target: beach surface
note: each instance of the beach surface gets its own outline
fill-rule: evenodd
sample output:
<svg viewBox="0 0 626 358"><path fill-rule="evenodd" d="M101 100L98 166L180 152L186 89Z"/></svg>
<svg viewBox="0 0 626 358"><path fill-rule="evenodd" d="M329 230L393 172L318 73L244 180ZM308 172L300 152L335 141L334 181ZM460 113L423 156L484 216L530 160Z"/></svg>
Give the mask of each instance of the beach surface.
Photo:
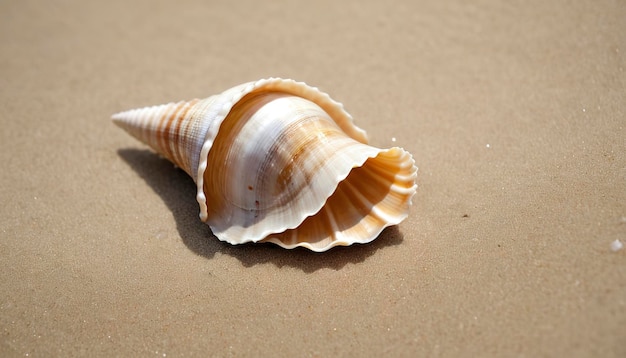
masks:
<svg viewBox="0 0 626 358"><path fill-rule="evenodd" d="M626 357L626 247L626 172L626 2L614 0L552 1L316 1L60 1L5 1L0 4L0 210L0 357L102 356L151 357L512 357ZM283 249L271 244L233 246L219 241L199 219L193 179L110 122L111 115L123 110L214 95L234 85L267 77L291 78L318 87L343 104L377 147L401 146L412 153L418 167L417 190L408 219L386 230L371 244L336 248L324 253Z"/></svg>

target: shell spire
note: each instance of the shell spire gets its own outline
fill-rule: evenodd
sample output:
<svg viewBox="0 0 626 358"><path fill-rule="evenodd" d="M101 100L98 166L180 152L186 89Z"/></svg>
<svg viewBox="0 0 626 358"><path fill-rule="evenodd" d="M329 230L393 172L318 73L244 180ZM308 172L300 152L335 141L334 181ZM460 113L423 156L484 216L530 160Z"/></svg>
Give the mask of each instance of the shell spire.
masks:
<svg viewBox="0 0 626 358"><path fill-rule="evenodd" d="M211 97L121 112L112 116L115 123L187 172L195 180L201 220L208 224L217 238L232 244L251 242L271 242L285 248L304 247L314 251L326 251L332 247L371 242L386 227L398 224L407 217L416 186L417 168L411 154L401 148L381 149L368 145L365 131L356 126L342 104L331 99L329 95L301 82L277 78L270 78L238 85Z"/></svg>
<svg viewBox="0 0 626 358"><path fill-rule="evenodd" d="M131 110L118 113L112 116L114 123L182 169L195 179L198 162L198 158L206 132L207 124L202 119L203 109L207 103L197 99L189 101L183 101Z"/></svg>

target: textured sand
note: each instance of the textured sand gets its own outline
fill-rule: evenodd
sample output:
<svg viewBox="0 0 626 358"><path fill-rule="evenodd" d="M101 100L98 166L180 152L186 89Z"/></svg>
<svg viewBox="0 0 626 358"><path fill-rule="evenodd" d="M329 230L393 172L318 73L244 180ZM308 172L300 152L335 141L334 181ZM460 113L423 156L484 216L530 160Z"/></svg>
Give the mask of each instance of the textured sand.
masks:
<svg viewBox="0 0 626 358"><path fill-rule="evenodd" d="M99 1L5 1L0 4L0 239L0 356L252 356L427 356L626 357L626 249L612 251L614 240L626 241L626 3L612 0L502 2L430 1L365 2L361 1L270 1ZM218 241L198 219L193 180L110 123L109 115L125 109L211 95L233 85L270 76L292 78L315 85L343 103L376 146L400 145L412 152L419 167L418 190L410 217L397 227L386 230L374 243L317 254L302 250L287 251L270 245L229 246Z"/></svg>

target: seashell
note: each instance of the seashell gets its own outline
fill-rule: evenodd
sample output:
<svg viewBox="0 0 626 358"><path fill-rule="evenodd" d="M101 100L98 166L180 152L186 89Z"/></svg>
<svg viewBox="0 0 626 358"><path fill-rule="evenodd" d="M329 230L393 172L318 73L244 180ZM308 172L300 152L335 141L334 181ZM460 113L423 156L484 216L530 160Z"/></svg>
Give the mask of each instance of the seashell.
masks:
<svg viewBox="0 0 626 358"><path fill-rule="evenodd" d="M300 246L320 252L335 246L372 242L385 227L398 224L407 217L412 198L415 193L417 168L411 154L400 148L381 149L367 145L366 133L355 125L352 118L340 104L321 91L304 83L276 78L270 78L240 85L205 99L197 99L121 112L112 116L114 123L167 158L190 175L196 183L201 220L207 223L218 239L234 244L253 242L271 242L288 249Z"/></svg>

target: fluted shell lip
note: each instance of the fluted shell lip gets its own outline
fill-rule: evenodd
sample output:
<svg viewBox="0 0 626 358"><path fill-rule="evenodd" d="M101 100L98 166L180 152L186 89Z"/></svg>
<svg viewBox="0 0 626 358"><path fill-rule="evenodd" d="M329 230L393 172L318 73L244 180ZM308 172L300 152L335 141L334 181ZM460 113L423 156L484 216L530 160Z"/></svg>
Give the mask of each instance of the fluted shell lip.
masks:
<svg viewBox="0 0 626 358"><path fill-rule="evenodd" d="M200 219L205 223L208 219L206 196L203 190L204 182L204 173L207 169L207 158L222 123L236 103L240 101L243 97L256 91L270 91L283 92L304 98L316 104L326 111L339 127L350 137L362 143L367 143L368 139L365 131L355 125L352 117L344 108L342 104L332 99L327 93L321 92L318 88L310 86L303 82L298 82L290 79L274 78L268 78L242 84L225 91L215 97L211 107L216 109L218 113L209 113L212 119L206 133L205 140L199 155L199 162L195 179L197 186L197 194L196 199L200 207Z"/></svg>
<svg viewBox="0 0 626 358"><path fill-rule="evenodd" d="M402 148L396 147L387 149L381 149L375 148L377 153L372 156L367 156L362 163L358 163L345 174L340 174L336 177L337 185L327 201L323 202L313 216L317 216L326 206L337 204L332 202L339 189L352 194L349 206L355 207L359 205L369 207L371 212L361 217L359 221L366 221L373 218L377 218L381 224L368 226L362 222L352 221L355 226L364 226L358 236L349 230L342 231L336 222L332 227L324 227L320 228L330 236L321 242L298 241L297 227L302 226L302 223L278 233L267 233L267 237L259 241L272 243L287 249L293 249L299 247L303 247L315 252L323 252L338 246L349 246L353 244L368 244L377 238L386 227L397 225L407 218L417 187L415 181L418 169L412 156ZM389 192L380 203L371 203L368 191L361 191L353 185L355 181L362 181L366 179L362 177L355 178L350 184L346 179L355 174L355 169L363 171L367 161L373 160L380 155L390 155L396 157L398 166L392 182L377 175L371 175L368 182L373 185L389 186ZM291 242L286 241L285 236L290 236L295 240ZM397 202L389 202L396 198ZM310 220L312 215L304 220ZM287 234L290 230L293 234Z"/></svg>

